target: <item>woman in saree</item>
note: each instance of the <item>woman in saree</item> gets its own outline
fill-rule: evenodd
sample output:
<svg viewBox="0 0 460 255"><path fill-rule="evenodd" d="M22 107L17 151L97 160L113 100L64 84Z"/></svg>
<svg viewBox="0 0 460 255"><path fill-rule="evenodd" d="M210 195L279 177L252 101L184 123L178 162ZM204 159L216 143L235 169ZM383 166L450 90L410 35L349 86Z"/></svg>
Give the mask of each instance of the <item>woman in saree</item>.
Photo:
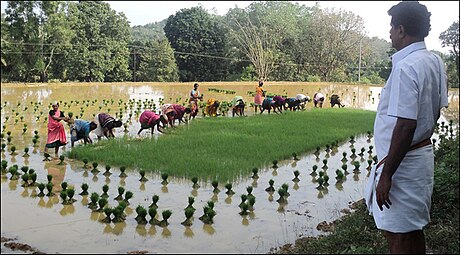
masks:
<svg viewBox="0 0 460 255"><path fill-rule="evenodd" d="M45 153L47 153L49 148L55 148L55 157L58 158L59 147L67 145L66 134L64 129L64 125L59 121L63 120L67 122L69 118L64 116L64 112L60 111L58 102L54 102L52 105L53 109L49 111L48 122L47 129L48 127L48 133L47 142L45 148Z"/></svg>

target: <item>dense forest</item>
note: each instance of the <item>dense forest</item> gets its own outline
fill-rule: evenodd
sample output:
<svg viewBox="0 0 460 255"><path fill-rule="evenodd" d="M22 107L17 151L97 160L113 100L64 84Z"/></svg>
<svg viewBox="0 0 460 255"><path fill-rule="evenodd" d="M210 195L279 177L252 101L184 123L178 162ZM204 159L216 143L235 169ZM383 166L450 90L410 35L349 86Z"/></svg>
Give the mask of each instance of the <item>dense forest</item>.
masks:
<svg viewBox="0 0 460 255"><path fill-rule="evenodd" d="M210 13L201 6L182 9L161 22L131 27L125 15L114 11L109 4L101 1L7 1L7 6L1 18L1 82L121 82L125 81L144 82L179 81L183 82L202 81L249 81L261 79L271 81L323 81L383 84L391 69L390 55L395 52L386 40L366 37L364 20L355 14L341 10L322 9L317 5L310 7L287 1L254 2L244 9L232 8L223 16ZM458 87L458 21L454 21L452 25L439 36L444 46L453 48L448 55L439 53L447 64L450 87Z"/></svg>

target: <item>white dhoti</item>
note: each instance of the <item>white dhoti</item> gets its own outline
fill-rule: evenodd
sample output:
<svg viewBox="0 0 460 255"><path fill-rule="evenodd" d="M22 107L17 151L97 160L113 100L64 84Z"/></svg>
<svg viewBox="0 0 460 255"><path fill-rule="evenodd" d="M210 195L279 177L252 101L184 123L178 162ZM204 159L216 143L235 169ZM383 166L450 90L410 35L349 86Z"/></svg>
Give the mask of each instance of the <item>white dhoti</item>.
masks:
<svg viewBox="0 0 460 255"><path fill-rule="evenodd" d="M431 196L432 196L434 175L434 166L433 147L429 145L418 149L408 152L395 173L392 178L392 185L390 189L389 198L392 204L388 210L383 204L383 211L380 211L376 199L375 192L384 163L378 169L372 168L364 196L370 214L373 215L377 228L383 230L395 233L406 233L417 230L421 230L427 225L430 220Z"/></svg>

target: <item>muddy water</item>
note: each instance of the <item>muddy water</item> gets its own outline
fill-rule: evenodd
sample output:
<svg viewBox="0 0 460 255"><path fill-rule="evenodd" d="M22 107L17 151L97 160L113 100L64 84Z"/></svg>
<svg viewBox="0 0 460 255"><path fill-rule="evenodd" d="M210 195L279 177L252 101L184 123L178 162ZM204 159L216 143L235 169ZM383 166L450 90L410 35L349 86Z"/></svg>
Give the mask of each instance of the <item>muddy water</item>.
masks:
<svg viewBox="0 0 460 255"><path fill-rule="evenodd" d="M43 162L43 150L47 135L45 118L50 108L49 103L54 100L62 100L61 110L78 114L84 109L83 119L93 120L93 114L103 111L115 114L122 108L124 122L133 114L127 133L121 127L116 132L116 136L134 136L140 127L134 112L137 107L124 109L123 103L132 100L136 102L152 99L158 105L159 99L163 97L166 103L185 100L193 84L146 84L117 85L109 84L70 86L25 86L20 88L2 84L1 93L3 143L7 143L7 131L11 131L12 140L1 155L9 164L26 165L36 170L39 182L46 182L46 174L53 174L54 192L59 195L60 182L65 181L76 190L74 198L78 201L71 205L62 205L59 196L36 198L38 189L22 187L22 180L10 181L10 173L1 178L2 198L1 221L2 236L18 238L18 242L26 243L39 250L46 253L80 252L123 253L136 250L161 253L172 252L216 252L267 253L271 248L294 242L300 236L315 236L322 233L315 227L322 221L330 222L340 217L349 204L362 198L363 188L367 180L367 160L376 153L374 148L369 155L369 146L373 145L373 139L366 136L358 137L353 145L348 141L343 141L334 151L326 152L324 146L318 156L311 154L302 155L299 161L291 160L280 162L277 169L270 168L260 169L259 179L245 179L233 184L234 196L226 196L223 184L219 184L220 193L214 195L211 183L199 183L201 187L193 190L191 180L169 177L167 185L162 185L160 177L154 174L147 174L148 182L142 183L137 172L127 169L128 177L120 179L118 167L113 167L111 177L103 176L104 166L99 166L100 173L95 175L83 168L83 162L65 159L64 164L59 166L59 160ZM380 87L322 84L264 84L268 93L286 93L291 96L301 93L311 96L319 89L324 95L339 94L345 106L373 110L377 108ZM105 217L100 213L91 212L87 205L90 197L78 195L82 183L89 184L89 193L94 192L101 194L103 185L109 185L109 205L113 207L119 204L113 199L117 194L117 187L122 186L135 194L126 210L127 219L124 223L108 224L98 221ZM253 98L246 93L254 89L255 84L213 83L201 83L200 90L205 96L230 101L234 95L241 95L250 103ZM159 196L157 219L162 219L161 212L168 209L173 212L167 227L137 225L135 207L140 204L148 208L154 194ZM247 194L247 186L252 186L256 201L253 211L247 216L239 215L240 194ZM313 164L318 166L318 171L323 170L323 159L328 159L326 171L330 178L328 187L321 191L317 189L316 176L311 176ZM441 120L448 124L448 119L455 119L458 124L458 90L450 91L450 109L444 112ZM275 201L280 198L277 192L270 194L265 191L271 178L275 181L274 186L276 190L285 182L289 185L288 203L283 205ZM185 227L180 224L185 218L183 210L186 206L189 195L194 197L196 210L192 227ZM216 214L213 225L204 224L198 219L203 213L203 206L210 200L214 201ZM341 169L343 152L347 153L347 163L349 173L342 184L337 184L335 170ZM365 154L354 159L361 161L360 173L354 174L350 148L355 148L357 154L364 146ZM40 138L37 147L32 146L33 130L38 130ZM237 92L230 94L207 91L209 87ZM295 169L300 172L299 182L293 182ZM17 147L17 155L12 155L10 150L13 145ZM23 156L26 145L30 149L28 158ZM35 101L41 103L34 113ZM246 109L248 115L254 114L252 109ZM23 125L27 123L27 131L23 132ZM71 150L69 144L62 152ZM323 107L331 107L326 101ZM102 104L113 99L113 103ZM313 106L309 102L307 109ZM145 130L143 136L149 136Z"/></svg>

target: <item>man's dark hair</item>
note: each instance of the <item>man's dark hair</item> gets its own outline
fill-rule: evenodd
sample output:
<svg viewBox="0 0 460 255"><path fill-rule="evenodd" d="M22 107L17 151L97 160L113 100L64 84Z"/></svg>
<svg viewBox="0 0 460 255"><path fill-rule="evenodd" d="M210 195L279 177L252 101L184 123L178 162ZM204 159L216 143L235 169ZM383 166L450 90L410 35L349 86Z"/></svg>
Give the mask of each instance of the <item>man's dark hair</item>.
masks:
<svg viewBox="0 0 460 255"><path fill-rule="evenodd" d="M90 126L90 130L93 130L97 128L97 124L96 123L92 121L91 123L90 121L90 125L88 126Z"/></svg>
<svg viewBox="0 0 460 255"><path fill-rule="evenodd" d="M423 5L416 1L402 1L388 10L388 15L392 16L391 23L394 27L401 25L404 27L405 31L408 35L423 38L427 37L429 33L430 29L430 19L431 13L427 9L425 5Z"/></svg>

